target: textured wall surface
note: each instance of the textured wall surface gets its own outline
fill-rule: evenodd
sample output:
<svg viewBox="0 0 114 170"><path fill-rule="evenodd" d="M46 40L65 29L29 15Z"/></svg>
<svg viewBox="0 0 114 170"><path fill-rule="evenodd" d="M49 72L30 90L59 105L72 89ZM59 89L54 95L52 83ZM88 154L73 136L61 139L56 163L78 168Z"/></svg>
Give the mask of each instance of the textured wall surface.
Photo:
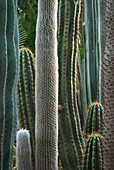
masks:
<svg viewBox="0 0 114 170"><path fill-rule="evenodd" d="M102 72L103 76L103 98L104 114L103 133L104 140L103 145L103 151L104 165L104 169L107 170L111 169L110 170L114 169L114 28L113 30L114 22L114 9L113 0L106 0L105 13L104 21L105 29L105 48L103 58Z"/></svg>

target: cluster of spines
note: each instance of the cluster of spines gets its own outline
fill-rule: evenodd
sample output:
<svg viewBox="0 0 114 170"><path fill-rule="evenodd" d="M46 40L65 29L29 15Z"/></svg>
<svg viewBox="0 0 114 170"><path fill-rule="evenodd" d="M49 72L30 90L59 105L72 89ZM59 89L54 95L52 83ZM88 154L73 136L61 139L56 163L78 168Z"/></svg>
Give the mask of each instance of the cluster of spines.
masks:
<svg viewBox="0 0 114 170"><path fill-rule="evenodd" d="M86 121L85 128L85 137L87 137L87 135L88 135L95 132L101 133L102 124L103 112L103 107L100 103L96 102L95 102L91 104L88 110Z"/></svg>
<svg viewBox="0 0 114 170"><path fill-rule="evenodd" d="M20 122L20 126L21 128L25 128L29 130L30 130L31 137L32 153L32 159L33 165L34 167L35 155L35 119L35 68L34 57L31 51L27 48L24 48L20 49L20 68L18 84L17 92L18 104L18 114Z"/></svg>
<svg viewBox="0 0 114 170"><path fill-rule="evenodd" d="M77 1L71 1L67 0L61 1L62 0L59 1L58 24L58 46L59 68L59 102L63 107L63 108L59 113L59 128L60 132L59 137L59 150L63 168L68 168L70 169L75 168L73 169L78 168L80 169L80 161L83 151L82 152L83 144L83 139L80 126L80 120L77 106L76 91L77 90L76 83L76 70L77 62L76 55L78 42L77 41L78 22L80 15L80 3Z"/></svg>
<svg viewBox="0 0 114 170"><path fill-rule="evenodd" d="M97 133L95 133L90 135L89 135L85 143L84 153L83 157L82 166L82 170L92 169L93 170L102 170L102 154L101 150L102 142L103 138L102 140L102 136Z"/></svg>

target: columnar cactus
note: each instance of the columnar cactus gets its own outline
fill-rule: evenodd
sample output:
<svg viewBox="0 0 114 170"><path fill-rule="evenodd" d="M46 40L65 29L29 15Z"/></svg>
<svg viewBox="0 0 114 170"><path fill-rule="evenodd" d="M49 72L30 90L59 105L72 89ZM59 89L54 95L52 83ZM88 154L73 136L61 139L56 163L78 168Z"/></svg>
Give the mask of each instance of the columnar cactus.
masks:
<svg viewBox="0 0 114 170"><path fill-rule="evenodd" d="M89 170L87 169L94 170L92 169L97 170L102 170L102 158L101 153L102 139L101 135L100 135L96 133L97 134L93 134L88 137L85 144L84 155L83 157L82 170Z"/></svg>
<svg viewBox="0 0 114 170"><path fill-rule="evenodd" d="M14 139L16 132L17 113L16 98L16 92L18 77L18 65L19 60L18 59L19 55L18 44L18 34L17 13L16 15L17 7L17 0L4 0L0 1L0 18L1 22L0 29L0 42L1 40L0 47L0 70L1 74L0 89L0 137L0 169L3 170L9 170L13 168L13 163L12 165L13 159L13 153Z"/></svg>
<svg viewBox="0 0 114 170"><path fill-rule="evenodd" d="M59 111L59 155L62 163L63 169L67 170L68 169L81 169L81 159L83 151L83 138L81 130L79 114L77 104L76 92L77 92L76 82L76 78L77 74L76 75L77 65L77 55L76 53L78 49L78 30L80 14L80 10L81 6L80 1L72 0L71 1L67 0L59 0L58 19L58 46L59 68L59 104L62 105L63 109Z"/></svg>
<svg viewBox="0 0 114 170"><path fill-rule="evenodd" d="M87 137L87 135L88 135L95 132L101 133L102 128L103 116L103 111L104 113L103 107L100 103L96 102L95 104L95 102L91 104L88 110L86 121L85 128L85 137Z"/></svg>
<svg viewBox="0 0 114 170"><path fill-rule="evenodd" d="M22 129L18 131L16 137L16 164L17 170L32 170L32 166L31 155L31 150L30 139L30 135L28 130L24 130Z"/></svg>
<svg viewBox="0 0 114 170"><path fill-rule="evenodd" d="M101 51L102 43L102 38L101 31L102 27L101 22L101 1L97 0L93 0L89 1L84 1L84 10L83 15L84 13L83 20L84 34L85 60L85 86L87 97L87 104L90 105L90 103L99 100L97 101L101 102L101 61L102 49Z"/></svg>
<svg viewBox="0 0 114 170"><path fill-rule="evenodd" d="M57 40L56 36L57 30L57 0L39 0L38 3L38 14L36 30L36 56L35 65L36 69L35 86L35 97L36 115L35 126L36 156L36 162L35 160L36 165L36 169L41 170L52 170L50 169L57 170L58 168L58 155L57 157L58 151L58 70L57 49Z"/></svg>
<svg viewBox="0 0 114 170"><path fill-rule="evenodd" d="M23 49L20 49L20 68L18 84L17 92L18 104L18 115L20 123L20 127L23 128L28 128L26 129L30 130L31 142L32 148L31 146L32 152L32 163L34 168L35 160L35 66L34 59L35 59L32 53L29 49L25 48L21 48Z"/></svg>

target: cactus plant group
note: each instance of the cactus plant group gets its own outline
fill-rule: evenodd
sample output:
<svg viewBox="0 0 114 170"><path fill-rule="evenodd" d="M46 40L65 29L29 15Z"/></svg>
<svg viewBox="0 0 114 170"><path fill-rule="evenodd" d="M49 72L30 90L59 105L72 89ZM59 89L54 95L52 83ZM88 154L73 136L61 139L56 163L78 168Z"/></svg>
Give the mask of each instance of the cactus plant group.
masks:
<svg viewBox="0 0 114 170"><path fill-rule="evenodd" d="M114 169L113 160L113 131L113 87L113 44L113 5L111 0L93 0L89 1L75 0L38 0L38 14L36 30L36 59L28 48L24 48L20 49L20 66L19 63L19 46L17 13L17 0L0 0L0 19L1 23L0 28L0 71L1 75L0 84L0 170L7 170L13 169L13 162L14 164L14 169L21 170L21 169L28 170L36 169L41 170L58 170L58 161L60 165L59 169L68 170L83 169L81 170L92 169L98 170L103 169ZM83 9L83 23L84 43L85 54L84 61L82 61L83 50L79 49L84 47L80 43L81 39L80 24L80 20L82 17L82 7ZM20 126L26 130L18 130L16 138L16 145L14 144L17 125L17 101L16 96L18 99L18 117L20 122ZM13 156L14 148L16 148L16 156ZM105 4L105 8L104 13L101 6ZM105 18L103 24L103 17L105 13ZM57 5L58 7L58 19L57 16ZM58 93L59 95L59 106L58 103ZM88 114L85 113L88 107ZM58 33L57 30L57 21L58 23ZM103 83L100 82L103 77ZM58 60L57 57L57 49L58 51ZM105 29L105 34L102 33ZM16 168L15 163L18 163ZM20 40L24 38L23 35ZM103 103L104 109L101 103ZM19 73L19 82L18 80Z"/></svg>

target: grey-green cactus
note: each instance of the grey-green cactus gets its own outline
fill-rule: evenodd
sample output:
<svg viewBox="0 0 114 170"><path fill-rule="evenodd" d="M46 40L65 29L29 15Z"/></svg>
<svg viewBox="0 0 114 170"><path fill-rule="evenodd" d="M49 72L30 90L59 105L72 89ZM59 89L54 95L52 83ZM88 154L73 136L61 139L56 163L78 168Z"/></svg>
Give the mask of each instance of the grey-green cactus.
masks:
<svg viewBox="0 0 114 170"><path fill-rule="evenodd" d="M59 0L58 19L58 46L59 68L59 104L62 105L63 109L59 111L59 155L62 163L63 169L68 170L66 169L70 169L74 170L77 169L81 169L81 161L83 150L83 138L81 130L80 119L77 104L76 92L77 94L76 80L77 60L78 42L79 21L81 9L80 2L75 0L74 1L64 0Z"/></svg>
<svg viewBox="0 0 114 170"><path fill-rule="evenodd" d="M18 67L19 63L18 56L19 58L18 41L18 34L17 11L17 0L3 0L1 1L0 2L0 18L1 22L0 29L0 42L1 40L0 47L0 70L1 74L0 89L0 137L0 169L3 170L9 170L13 168L13 153L14 139L16 132L17 113L16 92L17 85L18 79Z"/></svg>
<svg viewBox="0 0 114 170"><path fill-rule="evenodd" d="M16 163L17 167L16 165L17 170L32 170L32 166L31 155L31 150L30 139L30 135L28 130L24 130L22 129L18 131L16 137Z"/></svg>
<svg viewBox="0 0 114 170"><path fill-rule="evenodd" d="M31 143L32 155L32 164L34 168L35 162L35 61L34 61L35 59L32 53L29 49L24 47L20 49L20 65L19 70L20 68L19 75L18 86L17 90L18 108L18 115L20 123L20 127L23 128L27 128L30 132Z"/></svg>
<svg viewBox="0 0 114 170"><path fill-rule="evenodd" d="M36 66L35 90L35 95L36 117L35 133L36 149L36 162L35 160L36 165L36 169L41 170L52 170L50 169L57 170L58 168L58 155L57 157L58 151L58 70L57 49L57 39L56 35L57 31L57 0L39 0L38 3L38 14L36 30L36 58L35 62Z"/></svg>

